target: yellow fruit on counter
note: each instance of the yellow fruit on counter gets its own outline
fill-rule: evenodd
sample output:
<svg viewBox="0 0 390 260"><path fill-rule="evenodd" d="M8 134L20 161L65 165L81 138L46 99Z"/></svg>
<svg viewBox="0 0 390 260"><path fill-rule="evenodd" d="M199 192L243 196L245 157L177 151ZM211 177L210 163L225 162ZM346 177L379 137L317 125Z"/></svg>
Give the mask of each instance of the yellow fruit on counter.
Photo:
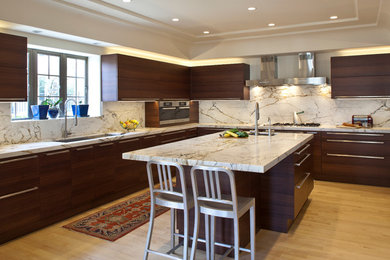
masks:
<svg viewBox="0 0 390 260"><path fill-rule="evenodd" d="M234 136L232 137L238 138L238 135L232 132L228 131L226 131L226 134L229 134L230 136Z"/></svg>
<svg viewBox="0 0 390 260"><path fill-rule="evenodd" d="M226 137L230 137L230 134L226 133L224 135L225 139Z"/></svg>

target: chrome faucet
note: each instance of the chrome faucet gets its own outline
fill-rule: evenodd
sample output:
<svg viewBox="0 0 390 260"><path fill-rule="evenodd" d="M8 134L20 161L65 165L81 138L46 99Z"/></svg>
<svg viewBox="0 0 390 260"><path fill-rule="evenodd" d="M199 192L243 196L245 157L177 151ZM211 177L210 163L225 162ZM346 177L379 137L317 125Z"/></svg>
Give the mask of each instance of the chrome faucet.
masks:
<svg viewBox="0 0 390 260"><path fill-rule="evenodd" d="M300 118L299 115L299 114L303 114L305 112L303 111L299 111L301 112L294 111L293 116L293 124L296 125L300 123L302 123Z"/></svg>
<svg viewBox="0 0 390 260"><path fill-rule="evenodd" d="M271 119L272 118L268 117L268 135L269 137L273 134L270 133L272 132L271 129Z"/></svg>
<svg viewBox="0 0 390 260"><path fill-rule="evenodd" d="M66 138L69 136L67 135L71 135L71 132L68 132L67 129L67 108L68 102L72 101L73 102L75 103L75 121L74 125L77 126L78 122L77 117L77 104L76 100L72 99L67 99L65 102L64 107L65 105L64 112L64 119L65 117L64 128L63 137Z"/></svg>
<svg viewBox="0 0 390 260"><path fill-rule="evenodd" d="M257 138L258 134L258 121L260 116L259 109L259 104L260 103L256 102L255 109L255 135Z"/></svg>

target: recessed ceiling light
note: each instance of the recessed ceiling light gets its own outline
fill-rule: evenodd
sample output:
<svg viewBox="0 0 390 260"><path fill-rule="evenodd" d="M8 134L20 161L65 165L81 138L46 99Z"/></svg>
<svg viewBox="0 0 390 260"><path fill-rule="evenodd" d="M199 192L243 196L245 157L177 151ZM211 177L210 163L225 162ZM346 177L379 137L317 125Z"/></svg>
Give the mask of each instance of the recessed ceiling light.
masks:
<svg viewBox="0 0 390 260"><path fill-rule="evenodd" d="M211 32L208 31L204 31L203 34L209 34Z"/></svg>
<svg viewBox="0 0 390 260"><path fill-rule="evenodd" d="M275 26L275 23L269 23L268 26L271 27Z"/></svg>
<svg viewBox="0 0 390 260"><path fill-rule="evenodd" d="M248 9L249 11L253 11L256 10L256 7L249 7Z"/></svg>
<svg viewBox="0 0 390 260"><path fill-rule="evenodd" d="M179 20L179 18L172 18L173 23L174 22L178 22Z"/></svg>
<svg viewBox="0 0 390 260"><path fill-rule="evenodd" d="M338 16L330 16L329 18L333 20L338 19Z"/></svg>
<svg viewBox="0 0 390 260"><path fill-rule="evenodd" d="M132 1L133 0L122 0L123 2L128 3Z"/></svg>

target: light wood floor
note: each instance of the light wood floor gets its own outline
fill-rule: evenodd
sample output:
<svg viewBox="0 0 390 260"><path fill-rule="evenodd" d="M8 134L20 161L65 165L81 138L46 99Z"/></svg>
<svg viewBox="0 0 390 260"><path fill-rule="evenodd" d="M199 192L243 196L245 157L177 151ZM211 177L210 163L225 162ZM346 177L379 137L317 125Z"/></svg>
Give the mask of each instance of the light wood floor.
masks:
<svg viewBox="0 0 390 260"><path fill-rule="evenodd" d="M288 234L262 230L256 235L256 259L366 259L390 259L390 188L386 188L325 182L317 181L309 200L295 222ZM84 213L0 246L0 260L23 260L39 259L48 260L59 259L122 260L142 259L148 225L143 226L114 242L110 242L73 231L62 228L63 225L98 210L94 209ZM153 244L154 249L168 248L169 235L169 212L157 218ZM205 259L201 251L198 255L198 259ZM249 259L247 255L242 254L242 259ZM161 259L158 257L150 257L150 259ZM106 207L118 201L100 207Z"/></svg>

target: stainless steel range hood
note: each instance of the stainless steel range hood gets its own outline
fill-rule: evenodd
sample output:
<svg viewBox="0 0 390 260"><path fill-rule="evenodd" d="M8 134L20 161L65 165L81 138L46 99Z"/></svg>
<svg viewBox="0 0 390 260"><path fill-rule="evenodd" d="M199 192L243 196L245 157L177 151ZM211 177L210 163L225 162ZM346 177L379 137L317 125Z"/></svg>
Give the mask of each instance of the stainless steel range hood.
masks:
<svg viewBox="0 0 390 260"><path fill-rule="evenodd" d="M260 68L261 80L246 80L246 86L269 86L292 85L321 85L326 83L326 77L315 77L315 72L314 53L310 52L298 53L298 73L297 77L285 78L278 78L278 56L267 56L261 57L261 70Z"/></svg>

